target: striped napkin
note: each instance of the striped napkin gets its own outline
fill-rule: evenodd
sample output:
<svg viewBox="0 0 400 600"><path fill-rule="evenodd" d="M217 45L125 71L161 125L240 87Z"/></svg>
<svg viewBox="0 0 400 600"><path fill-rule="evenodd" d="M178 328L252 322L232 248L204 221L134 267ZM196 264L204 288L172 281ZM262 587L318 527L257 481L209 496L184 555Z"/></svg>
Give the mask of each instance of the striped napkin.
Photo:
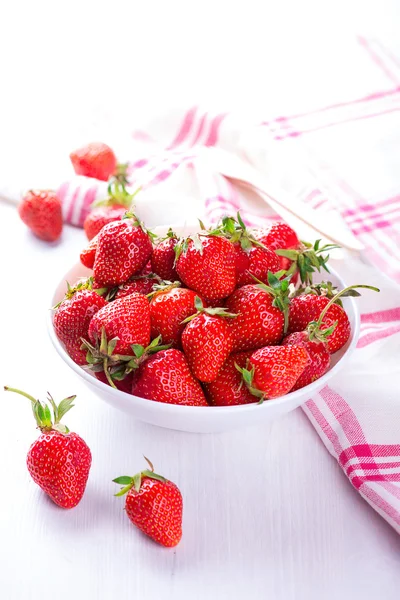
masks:
<svg viewBox="0 0 400 600"><path fill-rule="evenodd" d="M372 83L376 74L377 87L374 91L305 113L270 118L262 123L224 113L213 113L196 107L168 112L132 135L129 172L132 187L140 185L145 193L138 195L136 211L148 226L196 222L197 216L213 223L226 214L239 210L247 224L258 227L279 218L255 189L238 184L234 179L225 177L210 162L209 148L218 148L245 161L281 188L297 198L298 206L308 205L349 231L366 247L359 258L345 254L338 268L347 282L372 284L382 288L379 298L367 292L358 300L361 313L361 336L348 368L302 407L327 449L337 461L352 485L378 513L400 532L400 300L400 137L400 59L378 41L359 37L360 72L367 72ZM59 190L66 222L81 226L93 200L105 194L105 183L80 177L62 184Z"/></svg>

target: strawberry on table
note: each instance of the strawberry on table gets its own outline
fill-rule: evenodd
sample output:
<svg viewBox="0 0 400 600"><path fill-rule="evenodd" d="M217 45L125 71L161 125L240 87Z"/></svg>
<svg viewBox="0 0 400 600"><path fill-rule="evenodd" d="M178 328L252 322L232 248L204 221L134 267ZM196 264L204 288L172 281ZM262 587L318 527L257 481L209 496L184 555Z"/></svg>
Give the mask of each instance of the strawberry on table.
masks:
<svg viewBox="0 0 400 600"><path fill-rule="evenodd" d="M136 190L133 194L129 194L124 185L115 180L108 185L108 197L102 200L98 200L92 204L91 211L86 218L84 222L84 229L89 241L96 236L106 224L120 220L126 212L133 209L134 196L140 191Z"/></svg>
<svg viewBox="0 0 400 600"><path fill-rule="evenodd" d="M41 433L37 440L30 447L27 457L27 465L29 473L36 484L59 506L67 509L75 507L80 501L84 493L92 461L90 449L81 437L75 433L69 431L67 427L60 423L61 419L72 407L76 396L71 396L62 400L58 406L49 394L47 403L42 403L28 394L17 389L5 386L4 390L14 392L24 396L31 401L34 416ZM52 419L49 403L54 411Z"/></svg>
<svg viewBox="0 0 400 600"><path fill-rule="evenodd" d="M224 237L209 235L205 232L183 240L176 247L176 254L177 258L176 267L179 278L186 286L195 291L207 301L219 300L227 297L232 293L236 285L235 251L232 243Z"/></svg>
<svg viewBox="0 0 400 600"><path fill-rule="evenodd" d="M100 142L92 142L70 153L70 159L76 174L94 178L104 181L107 181L111 176L115 174L117 167L117 159L112 149L104 143Z"/></svg>
<svg viewBox="0 0 400 600"><path fill-rule="evenodd" d="M257 402L257 398L249 391L246 385L244 385L242 376L236 367L245 368L248 360L253 352L251 351L231 354L224 364L216 379L212 382L204 385L206 396L211 405L219 406L223 406L247 404Z"/></svg>
<svg viewBox="0 0 400 600"><path fill-rule="evenodd" d="M178 544L182 536L182 522L183 502L181 492L174 483L155 473L152 463L145 457L150 467L132 477L122 476L112 480L116 483L124 486L115 496L122 496L126 494L125 510L128 517L134 525L156 542L166 547L173 547Z"/></svg>
<svg viewBox="0 0 400 600"><path fill-rule="evenodd" d="M185 326L184 320L197 312L195 305L196 292L185 288L167 286L165 290L157 291L153 296L150 302L151 326L152 338L161 335L164 344L171 344L176 348L181 348L181 336Z"/></svg>
<svg viewBox="0 0 400 600"><path fill-rule="evenodd" d="M271 272L269 278L270 285L261 284L244 286L236 290L226 301L226 308L229 312L239 315L228 323L233 337L233 352L260 348L267 345L273 345L279 343L284 335L285 323L285 317L288 313L289 301L289 291L287 279L279 281Z"/></svg>
<svg viewBox="0 0 400 600"><path fill-rule="evenodd" d="M307 352L304 347L287 345L288 346L269 346L256 350L251 356L247 367L241 370L244 381L248 387L249 391L260 399L260 401L271 399L284 395L290 392L306 367L309 359Z"/></svg>
<svg viewBox="0 0 400 600"><path fill-rule="evenodd" d="M202 389L199 382L195 379L190 370L184 354L179 350L171 348L166 350L161 351L149 358L141 364L138 372L134 374L132 393L137 396L151 400L172 404L195 406L208 406Z"/></svg>
<svg viewBox="0 0 400 600"><path fill-rule="evenodd" d="M178 238L170 228L165 238L163 239L154 247L151 259L152 269L162 280L171 281L171 282L179 280L177 272L175 268L175 247L178 242Z"/></svg>
<svg viewBox="0 0 400 600"><path fill-rule="evenodd" d="M63 225L61 203L55 192L50 190L30 190L24 196L18 208L19 215L21 219L32 231L37 237L45 241L54 242L61 236Z"/></svg>
<svg viewBox="0 0 400 600"><path fill-rule="evenodd" d="M64 344L68 353L77 364L86 364L86 351L81 349L82 343L82 337L86 338L88 335L89 325L92 318L99 310L107 304L104 298L98 293L103 290L92 290L92 280L90 279L79 283L75 286L71 288L68 283L68 289L63 300L54 308L53 324L57 336Z"/></svg>
<svg viewBox="0 0 400 600"><path fill-rule="evenodd" d="M182 346L190 368L195 377L203 382L211 382L215 380L225 361L231 352L233 345L233 340L230 329L225 319L234 319L237 315L228 312L223 308L205 308L200 298L196 295L195 302L197 313L184 320L187 324L182 334Z"/></svg>
<svg viewBox="0 0 400 600"><path fill-rule="evenodd" d="M97 247L93 269L96 281L106 286L115 286L126 282L133 275L137 273L147 264L152 252L152 244L150 235L133 214L127 213L122 220L110 223L102 228L97 237Z"/></svg>

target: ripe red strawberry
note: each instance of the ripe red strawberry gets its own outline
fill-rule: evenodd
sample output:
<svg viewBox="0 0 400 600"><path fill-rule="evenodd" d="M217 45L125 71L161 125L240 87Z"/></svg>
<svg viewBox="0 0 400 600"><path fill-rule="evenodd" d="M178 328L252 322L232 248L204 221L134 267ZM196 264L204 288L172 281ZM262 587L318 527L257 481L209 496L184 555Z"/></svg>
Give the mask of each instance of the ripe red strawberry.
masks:
<svg viewBox="0 0 400 600"><path fill-rule="evenodd" d="M228 312L222 308L204 308L200 298L196 296L195 301L195 305L198 312L194 315L186 319L187 324L182 334L182 345L190 368L195 377L201 381L209 383L216 379L220 370L231 352L233 344L233 341L230 329L225 319L235 318L237 316Z"/></svg>
<svg viewBox="0 0 400 600"><path fill-rule="evenodd" d="M90 341L95 345L101 342L103 328L108 343L115 339L116 342L110 355L115 354L127 355L133 356L134 352L132 348L133 343L146 347L150 342L150 312L148 299L144 296L138 293L134 293L126 297L119 299L109 303L96 313L90 322L88 332Z"/></svg>
<svg viewBox="0 0 400 600"><path fill-rule="evenodd" d="M133 371L128 374L121 381L111 376L116 388L117 389L126 393L131 393L133 377ZM110 385L104 370L100 371L94 373L97 379L108 385Z"/></svg>
<svg viewBox="0 0 400 600"><path fill-rule="evenodd" d="M177 236L170 230L169 230L166 238L161 241L154 247L151 259L152 267L153 271L163 280L172 282L180 279L174 266L175 262L175 247L178 242Z"/></svg>
<svg viewBox="0 0 400 600"><path fill-rule="evenodd" d="M184 355L181 351L171 348L157 353L142 363L137 374L135 373L132 389L132 394L147 399L172 404L196 406L208 406L202 389L198 381L194 378Z"/></svg>
<svg viewBox="0 0 400 600"><path fill-rule="evenodd" d="M41 431L41 435L30 447L27 457L27 467L32 478L47 495L59 506L67 509L75 507L80 501L84 493L92 461L90 449L81 437L75 433L70 432L66 426L60 423L61 418L72 408L76 396L71 396L62 400L58 407L49 393L48 401L51 405L53 410L53 420L48 403L43 404L28 394L14 388L4 387L5 390L15 392L26 397L31 401L33 411L38 427Z"/></svg>
<svg viewBox="0 0 400 600"><path fill-rule="evenodd" d="M276 222L266 228L253 231L253 234L256 239L272 250L298 250L301 244L294 230L285 223L283 222ZM292 263L291 260L281 255L280 260L280 269L289 270Z"/></svg>
<svg viewBox="0 0 400 600"><path fill-rule="evenodd" d="M303 372L298 379L292 389L293 391L302 388L318 379L328 371L330 364L330 355L326 343L317 339L310 339L310 334L306 331L292 333L283 340L283 345L297 346L302 347L307 351L308 357L308 362Z"/></svg>
<svg viewBox="0 0 400 600"><path fill-rule="evenodd" d="M118 290L115 296L116 299L122 298L130 295L133 293L139 293L145 295L150 294L153 290L154 286L158 280L153 277L146 276L140 277L138 277L119 286Z"/></svg>
<svg viewBox="0 0 400 600"><path fill-rule="evenodd" d="M249 351L230 355L224 364L216 379L212 382L204 385L206 396L211 405L222 406L247 404L257 402L257 398L251 393L243 382L241 374L236 367L245 368L248 360L253 352Z"/></svg>
<svg viewBox="0 0 400 600"><path fill-rule="evenodd" d="M143 269L152 254L152 243L148 233L134 216L127 213L129 217L106 225L98 235L97 248L93 270L96 281L107 286L114 286L125 282L133 275Z"/></svg>
<svg viewBox="0 0 400 600"><path fill-rule="evenodd" d="M76 174L94 178L104 181L106 181L115 173L117 166L117 159L112 149L106 144L99 142L92 142L70 153L70 159Z"/></svg>
<svg viewBox="0 0 400 600"><path fill-rule="evenodd" d="M68 285L68 290L63 300L55 307L53 321L55 331L58 337L64 344L68 353L77 364L86 364L86 350L81 350L82 342L81 337L87 338L89 328L89 324L93 316L103 307L107 304L104 298L91 288L91 279L83 282L79 282L76 286L72 288Z"/></svg>
<svg viewBox="0 0 400 600"><path fill-rule="evenodd" d="M96 201L92 206L92 210L85 219L84 226L85 232L89 240L96 236L106 224L120 220L128 210L133 210L133 202L138 190L132 194L128 193L124 185L115 179L108 187L108 195L105 199Z"/></svg>
<svg viewBox="0 0 400 600"><path fill-rule="evenodd" d="M151 334L153 338L161 335L163 343L167 344L171 344L175 347L181 348L181 336L185 327L184 320L197 312L195 305L196 292L185 288L177 288L167 289L156 293L151 300L150 304L151 324Z"/></svg>
<svg viewBox="0 0 400 600"><path fill-rule="evenodd" d="M229 312L239 315L234 319L228 322L233 338L233 352L260 348L267 345L273 345L280 342L284 334L285 316L288 302L287 297L287 281L280 282L270 274L270 280L275 282L276 288L262 285L248 285L238 289L226 300L226 308ZM284 283L283 299L280 299L280 291Z"/></svg>
<svg viewBox="0 0 400 600"><path fill-rule="evenodd" d="M243 378L251 393L257 396L262 400L275 398L286 394L290 392L307 365L309 358L306 350L301 346L269 346L257 350L250 356L248 367L242 370Z"/></svg>
<svg viewBox="0 0 400 600"><path fill-rule="evenodd" d="M124 476L116 478L113 481L124 486L115 496L121 496L127 493L125 505L126 514L134 525L156 542L166 547L175 547L179 542L182 535L182 521L183 503L182 496L178 488L174 483L155 473L152 463L146 458L151 470L145 470L132 477Z"/></svg>
<svg viewBox="0 0 400 600"><path fill-rule="evenodd" d="M93 269L96 253L97 248L98 236L95 236L89 243L82 251L80 255L80 260L83 265L88 268Z"/></svg>
<svg viewBox="0 0 400 600"><path fill-rule="evenodd" d="M176 269L180 279L191 289L197 292L207 301L218 300L225 298L233 291L236 285L235 258L234 248L230 241L221 236L209 236L201 234L187 239L177 246L177 260Z"/></svg>
<svg viewBox="0 0 400 600"><path fill-rule="evenodd" d="M60 237L63 228L61 203L55 192L48 190L30 190L24 196L18 208L19 215L21 219L32 231L36 236L45 241L54 242Z"/></svg>

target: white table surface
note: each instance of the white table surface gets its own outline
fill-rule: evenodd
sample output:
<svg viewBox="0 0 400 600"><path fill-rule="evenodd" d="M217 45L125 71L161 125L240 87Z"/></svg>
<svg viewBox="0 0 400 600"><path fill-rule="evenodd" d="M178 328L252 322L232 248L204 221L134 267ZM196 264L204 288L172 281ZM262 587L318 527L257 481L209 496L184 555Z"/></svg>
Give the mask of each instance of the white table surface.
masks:
<svg viewBox="0 0 400 600"><path fill-rule="evenodd" d="M51 247L35 239L19 220L14 207L0 202L1 343L0 348L0 384L18 387L43 398L48 390L57 398L76 393L78 402L65 421L87 441L93 453L93 464L84 500L73 511L62 511L49 502L30 479L25 466L26 451L37 434L27 400L1 391L2 429L0 443L0 599L8 600L133 598L142 600L261 599L281 600L398 599L400 586L400 538L354 491L300 409L269 426L215 435L197 435L164 430L136 422L99 401L55 355L45 331L45 317L55 283L75 260L84 241L83 231L65 227L62 242ZM158 111L165 103L217 105L223 109L242 109L256 113L280 114L333 103L343 97L332 79L319 80L322 72L335 71L335 59L356 32L381 33L396 41L397 0L381 2L369 11L365 2L339 0L333 4L314 1L277 3L204 1L200 6L178 1L146 3L133 1L67 3L15 1L2 8L1 65L3 87L0 114L0 184L51 186L68 171L68 151L80 143L99 138L113 143L118 131L140 125L143 115ZM142 453L152 458L157 470L178 484L184 496L184 536L176 550L161 549L143 536L128 522L111 480L120 474L133 474L143 466ZM356 96L357 78L346 79L347 97Z"/></svg>

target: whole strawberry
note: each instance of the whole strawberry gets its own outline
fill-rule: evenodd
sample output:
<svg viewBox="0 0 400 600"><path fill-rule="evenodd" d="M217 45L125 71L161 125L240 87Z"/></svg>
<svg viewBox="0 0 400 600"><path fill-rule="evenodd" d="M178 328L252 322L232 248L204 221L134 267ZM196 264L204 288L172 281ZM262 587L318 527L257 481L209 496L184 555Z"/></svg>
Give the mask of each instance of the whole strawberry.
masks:
<svg viewBox="0 0 400 600"><path fill-rule="evenodd" d="M95 278L97 282L106 286L115 286L124 283L133 275L143 269L152 254L152 245L150 236L134 215L127 213L124 219L110 223L102 229L97 238L97 249L93 269Z"/></svg>
<svg viewBox="0 0 400 600"><path fill-rule="evenodd" d="M269 248L274 251L279 250L297 250L300 248L301 244L295 232L290 226L283 222L275 222L268 227L263 229L253 231L253 234L256 239ZM288 271L292 263L290 259L284 256L280 256L280 268Z"/></svg>
<svg viewBox="0 0 400 600"><path fill-rule="evenodd" d="M203 234L199 234L185 240L176 246L177 261L176 268L180 280L184 282L186 286L200 294L207 301L219 300L225 298L232 293L236 285L235 251L231 242L223 237Z"/></svg>
<svg viewBox="0 0 400 600"><path fill-rule="evenodd" d="M190 370L184 354L179 350L171 348L157 353L142 363L137 373L134 374L132 390L132 394L147 399L172 404L196 406L208 406L203 392L199 382L195 379Z"/></svg>
<svg viewBox="0 0 400 600"><path fill-rule="evenodd" d="M124 486L115 496L121 496L127 494L125 505L126 514L134 525L155 541L165 547L175 547L179 542L182 535L182 521L183 503L182 496L178 488L174 483L155 473L152 463L147 459L150 469L145 470L132 477L124 476L116 478L113 481Z"/></svg>
<svg viewBox="0 0 400 600"><path fill-rule="evenodd" d="M107 181L116 172L117 164L117 159L112 149L107 145L101 142L92 142L70 153L70 159L76 174L94 178L104 181Z"/></svg>
<svg viewBox="0 0 400 600"><path fill-rule="evenodd" d="M170 229L167 234L166 238L162 240L154 247L151 259L152 267L153 271L163 280L172 282L180 279L175 268L175 248L178 241L176 234Z"/></svg>
<svg viewBox="0 0 400 600"><path fill-rule="evenodd" d="M87 339L90 322L92 318L102 307L106 306L107 302L98 292L103 290L92 290L92 280L88 279L71 288L68 283L68 289L63 300L54 308L53 324L57 336L64 344L68 353L77 364L86 364L86 351L81 349L82 343L82 337Z"/></svg>
<svg viewBox="0 0 400 600"><path fill-rule="evenodd" d="M189 317L184 321L188 322L182 334L182 346L190 368L195 377L202 382L211 382L215 380L225 361L231 352L233 345L233 340L230 329L225 319L234 319L237 315L229 313L223 308L205 308L200 298L196 296L195 300L196 314Z"/></svg>
<svg viewBox="0 0 400 600"><path fill-rule="evenodd" d="M92 209L84 221L84 229L88 239L91 240L100 232L103 227L109 223L120 220L129 209L133 210L133 204L134 198L138 190L133 194L129 194L123 185L117 181L113 181L108 187L108 196L103 200L99 200L92 204Z"/></svg>
<svg viewBox="0 0 400 600"><path fill-rule="evenodd" d="M89 269L93 269L97 248L98 236L94 236L96 237L92 238L88 245L81 251L80 256L80 260L83 265Z"/></svg>
<svg viewBox="0 0 400 600"><path fill-rule="evenodd" d="M245 368L248 360L253 352L251 351L231 354L224 364L216 379L212 382L204 385L206 396L211 405L220 406L225 406L247 404L257 402L257 398L251 393L243 382L242 376L237 367L241 368Z"/></svg>
<svg viewBox="0 0 400 600"><path fill-rule="evenodd" d="M308 362L304 370L296 382L292 389L293 391L302 388L323 376L328 371L330 364L330 354L328 350L326 342L315 339L310 339L310 335L308 331L302 331L293 333L287 336L283 341L283 346L294 346L303 347L306 351L308 355Z"/></svg>
<svg viewBox="0 0 400 600"><path fill-rule="evenodd" d="M307 365L309 358L307 352L304 347L287 345L289 346L271 346L262 348L257 350L251 355L247 368L241 370L245 382L250 392L259 398L261 402L267 399L272 399L286 394L292 390L296 382L303 372Z"/></svg>
<svg viewBox="0 0 400 600"><path fill-rule="evenodd" d="M32 231L36 236L45 241L54 242L60 237L63 228L61 203L55 192L48 190L30 190L24 196L18 208L19 215L21 219Z"/></svg>
<svg viewBox="0 0 400 600"><path fill-rule="evenodd" d="M181 336L185 326L184 320L197 312L195 305L196 292L185 288L176 287L170 288L167 287L164 291L157 291L153 296L150 302L151 326L152 338L161 335L164 344L170 344L174 347L181 348Z"/></svg>
<svg viewBox="0 0 400 600"><path fill-rule="evenodd" d="M268 286L264 284L243 286L234 292L225 303L227 311L239 315L228 323L233 337L233 352L260 348L267 345L273 345L279 343L284 335L285 323L289 303L288 296L288 280L279 281L274 275L270 274L269 279L272 285Z"/></svg>
<svg viewBox="0 0 400 600"><path fill-rule="evenodd" d="M75 433L70 432L66 426L60 423L61 419L72 407L76 396L71 396L62 400L58 406L49 394L48 401L53 410L53 420L48 403L42 403L26 393L14 388L5 387L5 391L11 391L23 395L31 401L34 416L41 433L39 437L30 447L27 457L27 467L32 478L47 495L59 506L67 509L75 507L80 501L84 493L92 461L90 449L81 437Z"/></svg>

